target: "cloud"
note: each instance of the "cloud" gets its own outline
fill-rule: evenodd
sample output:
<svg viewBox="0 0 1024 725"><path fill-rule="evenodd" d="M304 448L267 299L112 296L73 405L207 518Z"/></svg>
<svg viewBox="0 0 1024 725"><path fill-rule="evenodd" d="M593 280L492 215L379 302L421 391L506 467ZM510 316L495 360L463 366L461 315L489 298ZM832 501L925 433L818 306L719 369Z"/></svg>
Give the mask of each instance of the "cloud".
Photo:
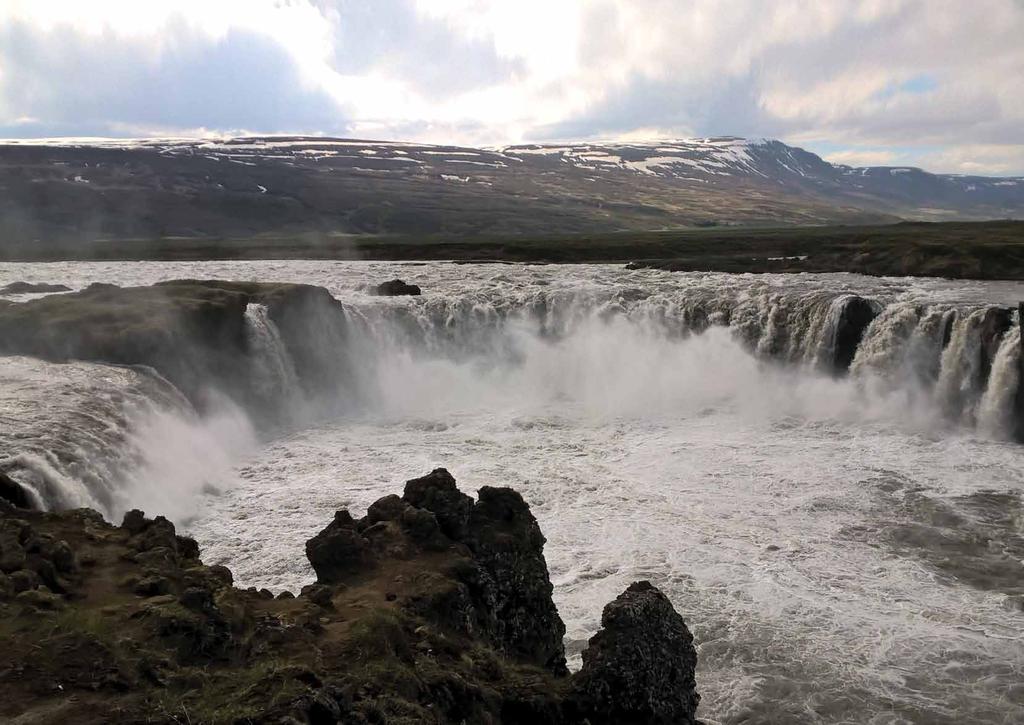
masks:
<svg viewBox="0 0 1024 725"><path fill-rule="evenodd" d="M803 2L798 0L709 2L631 2L607 0L593 12L595 31L582 51L598 74L598 58L613 56L617 80L602 84L584 76L580 82L598 88L589 104L570 119L541 130L540 136L579 135L591 130L602 137L627 132L636 123L705 135L768 135L800 143L825 141L866 148L909 144L958 146L984 144L1009 146L1013 156L1024 140L1024 6L1008 0L980 0L969 5L944 1L895 0L887 3Z"/></svg>
<svg viewBox="0 0 1024 725"><path fill-rule="evenodd" d="M832 163L850 166L893 166L900 165L901 160L898 154L894 151L882 149L848 149L841 151L821 154L824 159Z"/></svg>
<svg viewBox="0 0 1024 725"><path fill-rule="evenodd" d="M937 168L953 173L985 175L1001 175L1024 176L1024 145L1000 145L964 144L952 146L921 155L916 165L926 168Z"/></svg>
<svg viewBox="0 0 1024 725"><path fill-rule="evenodd" d="M523 69L517 59L499 56L491 39L465 36L443 19L418 13L414 0L344 0L332 3L320 2L320 7L335 29L332 67L338 74L349 75L374 72L402 80L422 94L435 98L456 95L479 87L512 80Z"/></svg>
<svg viewBox="0 0 1024 725"><path fill-rule="evenodd" d="M4 131L54 135L104 134L119 128L154 129L210 128L285 131L298 127L342 132L346 127L341 107L324 91L308 85L290 55L272 38L246 30L229 30L223 37L212 38L182 23L172 23L161 30L162 51L154 54L145 37L104 35L99 42L63 25L46 30L16 21L0 29L0 122Z"/></svg>
<svg viewBox="0 0 1024 725"><path fill-rule="evenodd" d="M90 132L106 129L191 129L337 133L469 144L492 144L536 140L681 135L769 136L829 151L835 159L916 159L942 171L978 170L1024 172L1024 1L1009 0L772 0L417 0L94 0L90 2L9 0L0 10L0 130Z"/></svg>

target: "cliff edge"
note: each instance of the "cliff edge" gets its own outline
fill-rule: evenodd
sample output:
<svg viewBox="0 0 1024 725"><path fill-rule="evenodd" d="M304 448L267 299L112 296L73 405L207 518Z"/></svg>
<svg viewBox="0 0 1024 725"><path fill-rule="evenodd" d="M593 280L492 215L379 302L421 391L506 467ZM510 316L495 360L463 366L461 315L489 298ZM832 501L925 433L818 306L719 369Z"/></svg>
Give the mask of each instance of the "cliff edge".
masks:
<svg viewBox="0 0 1024 725"><path fill-rule="evenodd" d="M235 587L228 568L202 564L195 540L178 535L170 521L131 510L116 527L89 509L52 513L22 509L0 502L0 720L24 723L461 723L693 723L698 700L694 679L696 655L688 628L664 595L648 582L635 583L605 608L601 629L590 642L580 673L567 673L562 642L565 629L552 600L540 528L520 495L508 488L483 487L476 500L460 492L449 472L441 469L407 483L403 495L382 497L359 520L342 510L306 547L318 579L296 595Z"/></svg>

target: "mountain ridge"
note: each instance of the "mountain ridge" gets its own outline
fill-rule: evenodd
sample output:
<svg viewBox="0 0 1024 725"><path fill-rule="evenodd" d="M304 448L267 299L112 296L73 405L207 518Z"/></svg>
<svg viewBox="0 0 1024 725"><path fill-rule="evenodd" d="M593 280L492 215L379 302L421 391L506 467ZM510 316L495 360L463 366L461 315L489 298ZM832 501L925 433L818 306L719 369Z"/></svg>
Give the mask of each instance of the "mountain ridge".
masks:
<svg viewBox="0 0 1024 725"><path fill-rule="evenodd" d="M0 143L0 231L8 244L46 244L53 241L170 238L238 238L259 234L444 234L453 236L665 230L691 227L889 223L901 219L934 221L1024 218L1024 177L988 177L935 174L912 167L855 167L833 164L808 151L776 140L716 137L638 142L586 142L517 145L481 148L408 142L296 136L248 136L222 139L47 139Z"/></svg>

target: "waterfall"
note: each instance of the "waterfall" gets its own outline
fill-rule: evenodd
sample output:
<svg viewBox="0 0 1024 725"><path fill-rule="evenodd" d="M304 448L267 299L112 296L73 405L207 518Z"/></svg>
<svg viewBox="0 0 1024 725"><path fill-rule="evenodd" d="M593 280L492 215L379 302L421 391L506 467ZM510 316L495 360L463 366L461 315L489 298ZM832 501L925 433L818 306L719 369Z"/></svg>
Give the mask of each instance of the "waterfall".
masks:
<svg viewBox="0 0 1024 725"><path fill-rule="evenodd" d="M982 360L983 322L997 308L986 305L870 300L847 291L811 290L788 291L755 283L744 287L708 286L680 290L678 294L634 289L561 289L528 288L507 296L472 295L379 301L355 307L366 322L360 333L365 350L372 350L373 366L397 357L407 360L406 376L426 375L427 364L473 364L476 376L532 365L531 356L548 355L535 341L562 349L560 365L571 359L578 377L605 374L604 370L576 358L570 349L582 344L593 348L589 355L615 356L615 343L633 346L637 361L653 354L671 368L674 349L646 348L660 339L682 341L715 328L724 329L757 360L810 377L845 374L873 400L888 399L891 406L914 408L916 419L945 421L988 435L1009 429L1005 420L1014 416L1009 342L998 348L1004 352L987 377ZM661 379L662 371L648 371L649 380ZM473 378L452 385L477 387ZM612 338L608 350L600 340L605 333ZM619 363L624 371L631 367L628 357ZM376 387L372 379L364 382L367 390ZM544 385L539 377L531 385Z"/></svg>
<svg viewBox="0 0 1024 725"><path fill-rule="evenodd" d="M858 349L850 370L851 375L878 390L892 391L903 390L914 396L922 394L929 395L939 374L943 347L943 336L947 321L954 312L942 306L927 308L908 303L894 303L883 310L869 327Z"/></svg>
<svg viewBox="0 0 1024 725"><path fill-rule="evenodd" d="M0 469L24 487L42 508L92 507L114 520L129 507L149 506L170 516L187 517L196 495L206 486L222 479L236 453L255 444L247 417L226 399L201 417L184 396L153 370L82 362L54 363L26 357L4 357L0 369Z"/></svg>
<svg viewBox="0 0 1024 725"><path fill-rule="evenodd" d="M960 316L954 323L951 338L941 357L939 377L936 386L938 400L947 416L954 420L958 419L966 425L974 424L975 407L983 392L981 377L981 325L986 309L978 309L965 316Z"/></svg>
<svg viewBox="0 0 1024 725"><path fill-rule="evenodd" d="M1019 429L1020 320L1005 309L978 303L866 299L841 286L788 289L744 278L741 285L711 277L689 286L569 285L556 289L539 284L404 299L360 297L342 304L323 291L310 305L288 308L249 304L244 311L245 346L222 365L238 382L199 414L174 387L153 370L86 363L53 364L27 358L4 358L0 373L0 468L23 484L37 502L54 507L90 506L115 516L128 499L160 501L160 509L173 512L189 501L181 492L201 490L225 464L229 451L244 450L254 439L253 427L264 436L346 416L402 416L412 409L437 418L497 395L496 402L550 400L579 405L596 415L640 415L649 410L696 414L704 407L841 418L924 421L930 432L952 425L990 438L1007 439Z"/></svg>
<svg viewBox="0 0 1024 725"><path fill-rule="evenodd" d="M1018 323L1003 335L995 358L987 387L979 405L978 414L978 429L991 438L1008 438L1012 436L1014 424L1014 404L1020 382L1021 342L1021 330Z"/></svg>
<svg viewBox="0 0 1024 725"><path fill-rule="evenodd" d="M245 310L246 333L249 351L250 379L253 390L262 404L284 411L290 411L302 401L303 395L295 365L276 325L269 317L267 307L262 304L250 303Z"/></svg>

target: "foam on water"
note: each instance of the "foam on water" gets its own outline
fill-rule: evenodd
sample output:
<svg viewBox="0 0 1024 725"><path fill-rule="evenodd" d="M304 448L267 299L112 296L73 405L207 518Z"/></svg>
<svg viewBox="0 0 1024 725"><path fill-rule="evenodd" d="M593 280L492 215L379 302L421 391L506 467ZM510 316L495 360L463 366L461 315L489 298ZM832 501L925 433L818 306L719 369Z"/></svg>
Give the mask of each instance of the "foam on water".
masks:
<svg viewBox="0 0 1024 725"><path fill-rule="evenodd" d="M230 563L242 582L294 590L313 578L303 557L303 543L342 506L360 512L377 497L399 490L402 481L444 464L468 491L483 485L512 485L528 499L548 538L547 555L573 656L598 626L601 606L634 579L647 578L665 589L696 632L701 655L700 681L706 716L712 722L838 722L891 721L952 722L970 713L976 722L1000 722L1024 706L1007 698L1024 668L1019 613L1005 608L1005 595L958 585L888 546L883 533L901 496L925 486L931 496L949 498L984 487L1021 491L1019 449L976 439L911 433L882 405L868 421L849 409L862 394L852 382L808 381L757 366L728 336L712 333L677 344L689 359L673 366L676 382L668 390L657 352L645 357L633 398L621 405L578 383L587 355L565 363L547 395L516 395L520 384L511 378L489 380L470 364L411 374L402 362L395 369L408 380L378 416L297 434L278 442L240 469L241 481L230 495L210 500L210 512L193 526L209 557ZM945 658L952 652L973 661L979 675L969 680ZM749 377L740 395L723 395L722 378L738 374ZM622 349L635 350L636 341L625 339ZM607 349L584 346L598 357ZM683 391L696 390L688 405Z"/></svg>
<svg viewBox="0 0 1024 725"><path fill-rule="evenodd" d="M28 488L39 505L58 508L92 507L114 520L131 507L145 507L181 521L195 512L197 496L210 485L233 481L232 468L240 457L253 452L256 440L248 418L227 400L211 406L210 414L201 418L177 390L151 370L75 362L60 364L22 357L2 357L0 367L0 468Z"/></svg>
<svg viewBox="0 0 1024 725"><path fill-rule="evenodd" d="M302 545L344 506L359 515L369 503L438 465L449 468L467 492L484 485L512 485L528 500L548 539L546 551L573 661L599 624L601 607L635 579L646 578L663 588L694 630L700 651L701 716L708 722L1024 722L1024 642L1019 604L1023 539L1014 515L979 519L978 500L1017 512L1024 492L1024 451L1007 441L1009 405L1017 386L1020 334L1016 324L1001 340L988 382L981 381L975 355L981 307L1024 299L1022 285L866 278L849 275L681 275L608 266L534 267L308 262L0 265L0 283L25 278L80 287L94 280L144 284L183 276L302 281L326 286L347 305L357 336L349 341L357 375L346 384L354 391L334 421L278 438L228 471L199 461L224 461L240 452L170 451L166 457L217 474L201 496L189 487L183 496L200 514L188 523L210 563L227 563L240 584L295 589L312 580ZM884 307L859 346L848 378L825 375L843 299L857 293ZM269 353L260 372L269 389L287 390L294 382L277 336L258 309L249 308L250 328ZM424 286L424 298L374 298L365 285L396 277ZM964 563L993 574L984 579L957 576ZM951 519L964 531L991 544L959 543Z"/></svg>

